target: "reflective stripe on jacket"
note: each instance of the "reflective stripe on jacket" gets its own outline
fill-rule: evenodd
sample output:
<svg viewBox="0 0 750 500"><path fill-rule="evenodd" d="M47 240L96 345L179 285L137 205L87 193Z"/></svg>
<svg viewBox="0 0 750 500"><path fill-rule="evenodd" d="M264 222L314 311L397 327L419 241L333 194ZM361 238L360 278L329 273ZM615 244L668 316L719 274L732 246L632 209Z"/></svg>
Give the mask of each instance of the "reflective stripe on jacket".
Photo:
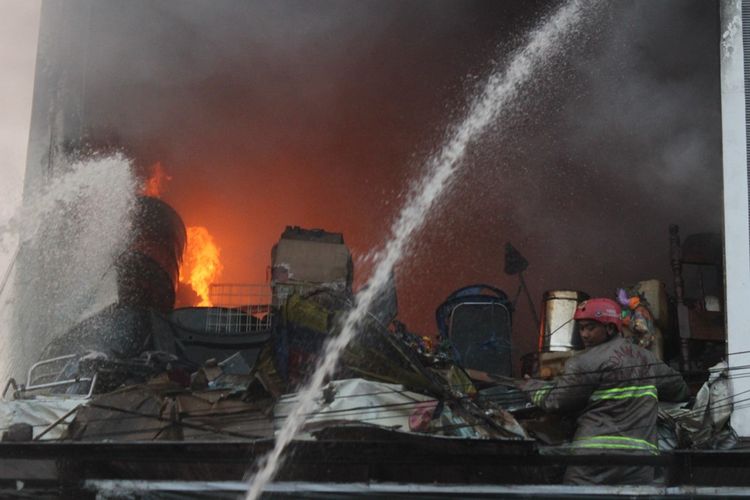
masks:
<svg viewBox="0 0 750 500"><path fill-rule="evenodd" d="M631 451L636 450L654 454L658 454L658 446L642 439L633 438L622 436L615 436L599 435L601 436L584 437L574 440L571 446L572 448L583 449L618 450L624 450Z"/></svg>
<svg viewBox="0 0 750 500"><path fill-rule="evenodd" d="M564 373L552 382L529 380L524 387L532 403L547 411L577 414L577 428L570 448L588 451L658 453L656 427L659 399L669 401L680 401L687 398L687 387L681 376L658 359L650 352L625 340L618 335L610 340L581 352L567 361Z"/></svg>

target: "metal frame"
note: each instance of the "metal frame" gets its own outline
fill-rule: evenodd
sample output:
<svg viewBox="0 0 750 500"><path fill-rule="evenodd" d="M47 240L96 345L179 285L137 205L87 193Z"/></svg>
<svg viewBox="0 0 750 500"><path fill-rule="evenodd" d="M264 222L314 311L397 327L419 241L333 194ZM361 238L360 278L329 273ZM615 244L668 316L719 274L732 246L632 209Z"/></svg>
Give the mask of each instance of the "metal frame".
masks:
<svg viewBox="0 0 750 500"><path fill-rule="evenodd" d="M267 331L271 328L273 319L272 302L272 292L269 284L211 284L209 291L209 296L214 306L207 311L205 328L207 332L230 334L237 334Z"/></svg>
<svg viewBox="0 0 750 500"><path fill-rule="evenodd" d="M451 309L448 325L448 337L455 348L455 344L453 340L453 323L455 314L458 309L463 306L497 306L504 309L509 323L511 323L510 319L511 317L511 312L509 308L500 302L484 301L478 301L474 302L461 302ZM505 342L501 347L506 348L512 364L512 357L513 353L512 348L512 339L509 339L506 345ZM502 339L498 339L499 342ZM461 361L465 363L465 360Z"/></svg>
<svg viewBox="0 0 750 500"><path fill-rule="evenodd" d="M81 396L85 398L90 398L95 388L98 375L96 373L91 377L82 377L40 384L32 384L33 378L33 373L38 367L66 360L77 358L79 355L72 354L43 360L33 364L28 370L27 375L26 384L19 387L14 379L11 378L6 385L2 396L5 397L10 386L14 386L14 398L23 398L24 394L28 392L56 387L59 387L81 382L89 382L89 391L85 394L78 394L75 396Z"/></svg>

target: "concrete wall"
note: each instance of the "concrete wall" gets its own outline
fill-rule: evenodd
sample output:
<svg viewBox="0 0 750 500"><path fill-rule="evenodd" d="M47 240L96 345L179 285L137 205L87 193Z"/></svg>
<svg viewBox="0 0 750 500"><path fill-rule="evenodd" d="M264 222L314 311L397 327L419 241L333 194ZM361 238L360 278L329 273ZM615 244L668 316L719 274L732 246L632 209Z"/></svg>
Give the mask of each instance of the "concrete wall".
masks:
<svg viewBox="0 0 750 500"><path fill-rule="evenodd" d="M742 22L742 9L750 10L750 3L746 0L721 0L721 84L722 108L725 238L726 286L727 304L726 319L729 359L732 377L736 406L732 418L732 425L740 436L750 436L750 408L745 401L750 397L750 378L737 377L747 372L737 367L750 365L750 305L750 234L748 230L748 187L746 90L745 85Z"/></svg>

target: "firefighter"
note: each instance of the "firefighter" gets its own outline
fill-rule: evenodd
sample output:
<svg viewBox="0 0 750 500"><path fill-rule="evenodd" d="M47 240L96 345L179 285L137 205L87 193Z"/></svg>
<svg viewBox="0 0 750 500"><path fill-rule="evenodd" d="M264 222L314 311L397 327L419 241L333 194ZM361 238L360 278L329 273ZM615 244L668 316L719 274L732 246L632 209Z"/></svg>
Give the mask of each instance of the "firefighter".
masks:
<svg viewBox="0 0 750 500"><path fill-rule="evenodd" d="M658 454L656 425L659 399L669 401L682 401L688 398L687 387L680 374L663 363L650 352L629 342L620 335L622 325L620 307L615 301L605 298L597 298L582 302L574 314L585 349L568 360L563 374L552 382L528 380L523 387L532 402L545 411L574 414L576 418L576 430L572 442L565 447L572 453L597 453ZM568 466L563 480L567 484L648 484L654 480L653 466L610 466L604 464L588 466Z"/></svg>

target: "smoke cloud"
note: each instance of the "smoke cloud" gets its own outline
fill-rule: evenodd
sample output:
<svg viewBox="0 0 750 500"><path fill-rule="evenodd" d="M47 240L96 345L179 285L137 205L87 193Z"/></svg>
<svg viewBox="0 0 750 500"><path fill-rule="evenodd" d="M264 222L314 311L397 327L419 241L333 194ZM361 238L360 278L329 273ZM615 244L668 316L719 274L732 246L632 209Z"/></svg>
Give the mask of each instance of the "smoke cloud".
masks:
<svg viewBox="0 0 750 500"><path fill-rule="evenodd" d="M59 23L89 17L88 29L68 32L70 45L86 49L57 56L55 63L81 75L86 85L75 105L87 142L124 148L144 170L159 160L172 178L163 197L182 214L186 224L206 226L222 248L225 281L264 281L271 247L287 224L341 231L357 257L382 244L407 187L483 77L521 44L526 30L551 9L547 2L360 1L185 2L77 0ZM503 274L503 244L510 240L531 262L526 279L537 301L544 290L562 288L611 295L616 287L655 277L670 283L667 224L680 223L684 233L721 230L721 170L718 51L718 3L695 0L633 0L612 4L596 14L562 60L551 61L516 111L506 116L473 148L457 187L418 237L413 255L399 267L397 277L402 320L421 333L434 334L434 310L453 289L475 282L495 284L515 296L517 279ZM527 306L519 301L514 330L515 356L534 350L536 336Z"/></svg>

